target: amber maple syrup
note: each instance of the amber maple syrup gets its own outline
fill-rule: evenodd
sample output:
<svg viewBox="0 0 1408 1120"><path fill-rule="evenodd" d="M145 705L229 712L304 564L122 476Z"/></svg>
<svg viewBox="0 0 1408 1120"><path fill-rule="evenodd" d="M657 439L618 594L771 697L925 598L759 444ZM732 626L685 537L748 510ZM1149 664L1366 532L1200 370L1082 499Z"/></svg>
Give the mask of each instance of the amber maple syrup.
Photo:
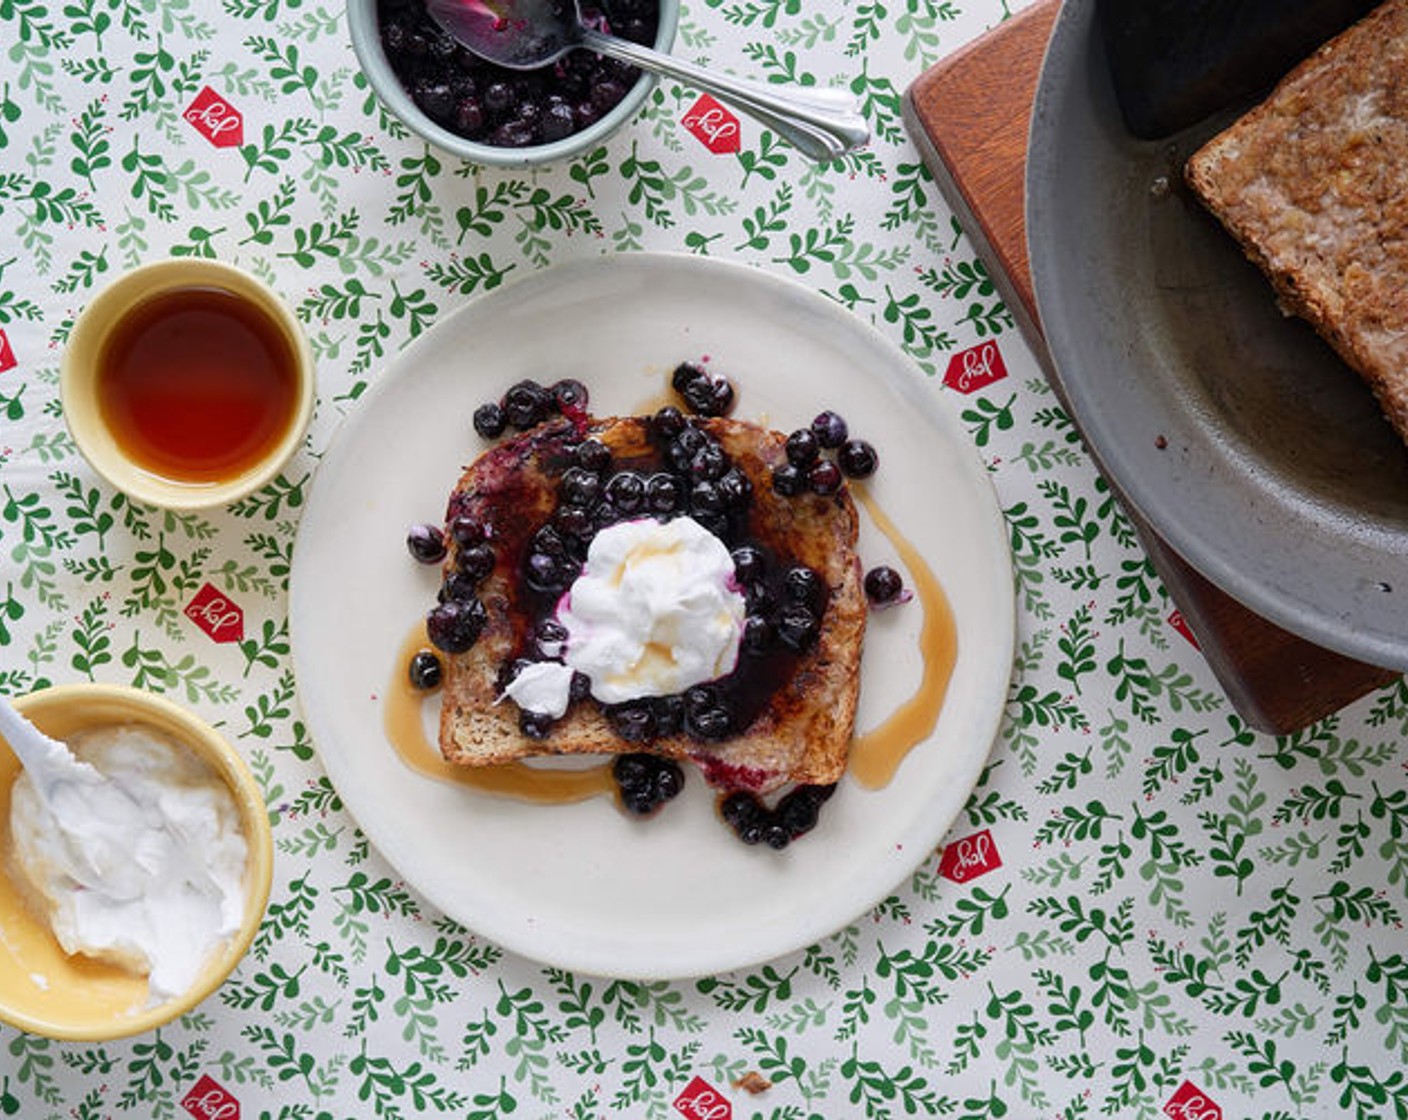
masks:
<svg viewBox="0 0 1408 1120"><path fill-rule="evenodd" d="M209 483L235 479L261 461L280 443L294 422L298 405L297 356L286 334L270 315L247 298L217 287L193 286L169 290L141 303L117 323L105 341L98 357L97 392L101 415L123 452L146 471L174 481Z"/></svg>

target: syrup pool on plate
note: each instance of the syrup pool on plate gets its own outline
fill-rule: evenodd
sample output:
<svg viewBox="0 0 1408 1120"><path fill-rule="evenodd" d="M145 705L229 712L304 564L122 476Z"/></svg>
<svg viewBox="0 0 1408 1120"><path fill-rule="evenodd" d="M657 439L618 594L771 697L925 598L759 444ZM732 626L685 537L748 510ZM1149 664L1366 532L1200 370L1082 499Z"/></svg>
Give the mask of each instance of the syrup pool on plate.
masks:
<svg viewBox="0 0 1408 1120"><path fill-rule="evenodd" d="M252 301L219 287L193 286L168 290L141 303L115 325L99 352L96 386L100 412L119 446L137 465L155 475L181 482L210 482L236 478L265 457L280 443L297 417L299 392L295 349L277 323Z"/></svg>

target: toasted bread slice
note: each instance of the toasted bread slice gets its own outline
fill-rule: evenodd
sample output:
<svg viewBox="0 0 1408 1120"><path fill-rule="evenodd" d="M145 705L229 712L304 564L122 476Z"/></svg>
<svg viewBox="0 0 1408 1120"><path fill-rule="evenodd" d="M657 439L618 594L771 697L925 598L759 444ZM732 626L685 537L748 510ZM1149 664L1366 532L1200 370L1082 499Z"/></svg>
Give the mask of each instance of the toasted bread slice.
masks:
<svg viewBox="0 0 1408 1120"><path fill-rule="evenodd" d="M771 470L785 461L785 435L749 423L727 419L696 420L754 485L746 536L784 562L809 566L823 578L829 593L816 643L807 653L791 657L742 730L725 740L707 743L682 732L641 743L622 740L593 699L576 700L542 740L520 731L518 706L501 696L501 670L526 648L535 610L519 574L530 537L552 517L558 502L559 481L573 445L589 434L610 447L616 468L657 469L662 459L643 417L551 421L489 450L465 471L450 499L447 521L465 513L486 525L495 553L495 568L479 588L488 621L476 644L465 653L446 656L439 741L446 760L466 766L488 766L540 755L611 754L644 750L697 764L715 787L765 792L789 782L810 785L834 784L844 772L854 724L866 608L856 547L858 519L850 494L779 496L770 484ZM458 551L452 546L444 567L447 577L456 569ZM737 673L759 672L741 660Z"/></svg>
<svg viewBox="0 0 1408 1120"><path fill-rule="evenodd" d="M1271 279L1284 310L1304 318L1371 387L1391 425L1408 442L1408 186L1403 177L1408 149L1408 0L1389 0L1295 68L1264 101L1194 154L1188 162L1185 177L1197 195Z"/></svg>

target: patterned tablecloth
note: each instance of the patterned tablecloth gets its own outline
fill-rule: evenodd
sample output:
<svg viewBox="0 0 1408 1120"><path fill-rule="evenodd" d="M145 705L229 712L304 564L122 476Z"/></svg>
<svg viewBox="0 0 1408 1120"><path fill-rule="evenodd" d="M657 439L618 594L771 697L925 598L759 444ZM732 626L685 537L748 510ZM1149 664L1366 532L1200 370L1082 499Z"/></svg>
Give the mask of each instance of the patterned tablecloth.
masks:
<svg viewBox="0 0 1408 1120"><path fill-rule="evenodd" d="M763 1120L858 1118L1408 1116L1408 959L1401 928L1408 901L1408 691L1397 685L1302 733L1278 739L1251 732L1228 706L960 229L950 217L899 122L900 93L925 67L1010 15L1006 0L689 1L678 33L680 53L745 73L855 91L875 134L868 151L816 168L745 120L738 151L716 153L681 124L696 95L665 83L632 125L580 160L534 174L483 171L427 148L382 111L359 75L338 6L304 0L0 0L0 690L11 695L73 679L121 682L171 694L226 730L265 787L278 848L273 897L252 954L215 996L169 1027L118 1044L66 1044L0 1029L0 1114L36 1117L464 1118L741 1117ZM698 981L640 984L573 975L518 958L437 914L372 851L324 775L298 707L286 614L293 539L322 448L401 347L475 296L559 261L662 248L730 259L805 282L870 322L913 357L914 377L958 418L991 471L1015 560L1019 634L1015 674L992 758L947 843L882 904L825 940L760 968ZM58 358L78 310L123 268L166 255L218 256L264 276L298 309L317 351L320 402L308 445L276 483L225 511L177 517L129 502L95 478L66 434L57 391ZM209 588L243 611L243 640L216 645L186 611ZM230 130L199 130L187 110L215 100Z"/></svg>

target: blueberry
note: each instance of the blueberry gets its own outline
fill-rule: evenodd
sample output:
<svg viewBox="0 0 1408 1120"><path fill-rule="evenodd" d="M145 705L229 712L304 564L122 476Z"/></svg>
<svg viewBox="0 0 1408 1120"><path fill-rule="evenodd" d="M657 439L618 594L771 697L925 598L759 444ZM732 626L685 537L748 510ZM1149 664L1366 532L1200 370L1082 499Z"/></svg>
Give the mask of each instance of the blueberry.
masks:
<svg viewBox="0 0 1408 1120"><path fill-rule="evenodd" d="M576 577L577 571L575 565L564 557L552 555L544 552L535 551L529 553L525 561L525 577L529 587L534 591L542 593L556 593L567 589Z"/></svg>
<svg viewBox="0 0 1408 1120"><path fill-rule="evenodd" d="M820 627L816 616L807 608L799 604L794 604L784 608L778 615L776 622L777 636L785 647L795 653L801 654L807 652L818 640Z"/></svg>
<svg viewBox="0 0 1408 1120"><path fill-rule="evenodd" d="M864 577L864 589L867 597L872 603L885 604L893 602L900 594L903 589L903 579L894 568L881 564L869 570Z"/></svg>
<svg viewBox="0 0 1408 1120"><path fill-rule="evenodd" d="M732 407L734 400L734 390L731 383L725 378L718 378L691 383L682 394L687 405L697 414L708 417L724 416Z"/></svg>
<svg viewBox="0 0 1408 1120"><path fill-rule="evenodd" d="M725 796L720 805L720 812L725 822L736 829L746 825L759 823L765 818L767 810L755 795L746 791L737 791Z"/></svg>
<svg viewBox="0 0 1408 1120"><path fill-rule="evenodd" d="M480 543L459 552L457 559L457 565L460 572L477 583L485 579L493 571L496 561L493 549L486 543Z"/></svg>
<svg viewBox="0 0 1408 1120"><path fill-rule="evenodd" d="M501 405L495 402L489 402L479 406L473 414L473 426L477 434L486 439L496 439L507 429L508 419Z"/></svg>
<svg viewBox="0 0 1408 1120"><path fill-rule="evenodd" d="M665 406L657 411L652 417L650 423L650 430L659 439L668 440L678 436L686 426L687 422L683 414L679 409L672 406Z"/></svg>
<svg viewBox="0 0 1408 1120"><path fill-rule="evenodd" d="M716 442L708 440L690 460L690 475L695 480L716 480L722 476L729 467L729 461L721 446Z"/></svg>
<svg viewBox="0 0 1408 1120"><path fill-rule="evenodd" d="M465 600L449 599L430 610L426 619L428 634L433 645L444 652L453 654L465 652L472 647L480 635L487 621L487 615L483 604L477 599Z"/></svg>
<svg viewBox="0 0 1408 1120"><path fill-rule="evenodd" d="M878 465L878 456L873 446L864 440L852 439L843 444L837 453L837 463L846 476L857 479L868 477L874 473Z"/></svg>
<svg viewBox="0 0 1408 1120"><path fill-rule="evenodd" d="M685 497L685 487L678 478L668 473L660 472L650 476L646 483L646 504L652 512L663 514L673 513L678 510Z"/></svg>
<svg viewBox="0 0 1408 1120"><path fill-rule="evenodd" d="M760 581L745 585L744 592L746 605L749 613L757 615L768 615L777 605L777 596L773 590L766 582Z"/></svg>
<svg viewBox="0 0 1408 1120"><path fill-rule="evenodd" d="M410 682L414 688L427 691L438 687L442 681L443 669L440 659L435 653L429 650L420 650L411 659L408 672Z"/></svg>
<svg viewBox="0 0 1408 1120"><path fill-rule="evenodd" d="M824 600L826 590L825 584L820 575L813 569L800 565L789 568L784 577L784 591L791 601L802 604L814 609Z"/></svg>
<svg viewBox="0 0 1408 1120"><path fill-rule="evenodd" d="M565 541L561 534L551 525L546 525L536 530L531 539L531 546L533 550L555 557L564 557L568 554Z"/></svg>
<svg viewBox="0 0 1408 1120"><path fill-rule="evenodd" d="M478 588L481 581L461 571L455 571L446 577L437 593L437 602L444 602L451 599L465 601L470 601L477 597Z"/></svg>
<svg viewBox="0 0 1408 1120"><path fill-rule="evenodd" d="M806 480L801 470L791 463L786 463L777 467L772 471L771 480L773 490L778 494L785 497L795 496L801 493L804 488Z"/></svg>
<svg viewBox="0 0 1408 1120"><path fill-rule="evenodd" d="M683 362L678 365L672 373L671 386L678 393L683 395L687 388L694 384L708 381L708 374L699 366L690 362Z"/></svg>
<svg viewBox="0 0 1408 1120"><path fill-rule="evenodd" d="M509 424L520 431L526 431L546 419L553 410L553 399L551 393L538 383L531 380L523 380L512 386L506 393L502 403Z"/></svg>
<svg viewBox="0 0 1408 1120"><path fill-rule="evenodd" d="M569 699L574 702L586 699L590 694L591 682L589 677L582 673L574 671L569 684Z"/></svg>
<svg viewBox="0 0 1408 1120"><path fill-rule="evenodd" d="M408 550L413 558L420 563L429 564L438 563L444 559L447 549L443 532L439 527L428 524L416 524L407 531L406 542Z"/></svg>
<svg viewBox="0 0 1408 1120"><path fill-rule="evenodd" d="M682 791L684 786L684 775L682 770L672 762L667 762L657 770L653 785L653 792L658 802L662 803L672 799Z"/></svg>
<svg viewBox="0 0 1408 1120"><path fill-rule="evenodd" d="M628 703L609 707L606 712L608 719L617 735L628 742L644 742L654 738L656 731L654 713L649 705L641 703Z"/></svg>
<svg viewBox="0 0 1408 1120"><path fill-rule="evenodd" d="M647 816L657 808L657 803L653 790L646 788L641 789L621 790L622 805L631 813L638 816Z"/></svg>
<svg viewBox="0 0 1408 1120"><path fill-rule="evenodd" d="M690 509L693 514L715 515L724 511L726 504L722 493L716 483L708 480L697 482L690 493Z"/></svg>
<svg viewBox="0 0 1408 1120"><path fill-rule="evenodd" d="M818 823L821 802L808 791L818 787L801 786L786 794L778 803L774 812L778 824L785 829L791 838L795 838L812 830Z"/></svg>
<svg viewBox="0 0 1408 1120"><path fill-rule="evenodd" d="M742 649L747 653L755 656L765 654L771 649L774 639L774 628L768 620L760 615L748 615L745 620L741 642Z"/></svg>
<svg viewBox="0 0 1408 1120"><path fill-rule="evenodd" d="M555 619L547 618L539 622L534 631L534 650L543 659L554 659L561 656L563 647L569 636L568 629Z"/></svg>
<svg viewBox="0 0 1408 1120"><path fill-rule="evenodd" d="M601 476L581 466L569 468L562 476L559 486L560 499L569 506L585 508L594 505L601 496L602 487Z"/></svg>
<svg viewBox="0 0 1408 1120"><path fill-rule="evenodd" d="M684 786L684 775L679 765L672 760L645 753L632 753L617 756L612 765L612 773L620 791L623 806L634 815L648 815L679 794Z"/></svg>
<svg viewBox="0 0 1408 1120"><path fill-rule="evenodd" d="M539 129L542 140L548 143L564 139L576 130L575 118L571 108L564 101L549 106L543 116Z"/></svg>
<svg viewBox="0 0 1408 1120"><path fill-rule="evenodd" d="M612 457L610 449L598 439L587 439L577 446L575 457L578 465L585 470L598 473L605 471L611 465Z"/></svg>
<svg viewBox="0 0 1408 1120"><path fill-rule="evenodd" d="M661 738L677 734L682 728L685 716L685 706L683 698L678 695L669 695L655 698L652 705L655 716L657 733Z"/></svg>
<svg viewBox="0 0 1408 1120"><path fill-rule="evenodd" d="M720 705L702 709L697 712L686 712L686 728L697 738L709 741L717 741L727 738L732 732L733 719L728 709Z"/></svg>
<svg viewBox="0 0 1408 1120"><path fill-rule="evenodd" d="M589 394L585 385L579 380L571 378L563 378L554 383L550 389L558 410L565 413L572 411L584 411L588 406Z"/></svg>
<svg viewBox="0 0 1408 1120"><path fill-rule="evenodd" d="M419 108L434 120L444 123L451 120L456 106L453 92L448 83L427 79L423 79L414 85L411 91L412 98Z"/></svg>
<svg viewBox="0 0 1408 1120"><path fill-rule="evenodd" d="M840 447L848 437L848 427L846 421L834 411L827 410L818 414L811 423L811 429L815 435L820 446L826 449L834 449Z"/></svg>
<svg viewBox="0 0 1408 1120"><path fill-rule="evenodd" d="M622 83L614 79L608 79L595 83L590 90L590 98L593 105L603 114L618 104L625 95L626 89Z"/></svg>
<svg viewBox="0 0 1408 1120"><path fill-rule="evenodd" d="M830 460L820 460L812 466L806 475L806 484L813 493L822 496L828 496L834 494L840 489L843 479L841 470L836 463Z"/></svg>
<svg viewBox="0 0 1408 1120"><path fill-rule="evenodd" d="M513 91L511 85L505 81L495 81L487 86L483 92L483 103L486 110L494 116L502 116L511 108L513 101Z"/></svg>
<svg viewBox="0 0 1408 1120"><path fill-rule="evenodd" d="M736 468L730 468L717 482L727 508L738 510L746 508L751 501L753 492L752 483L744 473Z"/></svg>
<svg viewBox="0 0 1408 1120"><path fill-rule="evenodd" d="M585 550L594 534L596 527L593 517L587 510L577 507L563 506L555 513L552 524L562 537L569 542L577 553L584 556Z"/></svg>
<svg viewBox="0 0 1408 1120"><path fill-rule="evenodd" d="M686 472L695 456L708 444L709 440L704 433L693 427L686 427L672 440L668 448L668 457L677 471Z"/></svg>
<svg viewBox="0 0 1408 1120"><path fill-rule="evenodd" d="M793 838L787 828L774 820L765 827L763 839L773 850L782 850L786 848Z"/></svg>
<svg viewBox="0 0 1408 1120"><path fill-rule="evenodd" d="M486 539L486 531L482 522L468 514L461 514L451 519L448 527L450 536L460 548L467 548L480 543Z"/></svg>
<svg viewBox="0 0 1408 1120"><path fill-rule="evenodd" d="M745 545L733 550L731 554L736 579L742 584L746 585L761 579L766 570L766 558L760 549L751 545Z"/></svg>
<svg viewBox="0 0 1408 1120"><path fill-rule="evenodd" d="M547 738L552 729L553 719L548 714L521 710L519 714L519 729L528 739L540 741Z"/></svg>
<svg viewBox="0 0 1408 1120"><path fill-rule="evenodd" d="M806 468L816 461L820 450L820 443L814 432L809 427L792 432L787 438L785 445L785 452L788 460L800 468Z"/></svg>
<svg viewBox="0 0 1408 1120"><path fill-rule="evenodd" d="M638 790L647 788L652 784L653 772L650 756L638 753L616 755L612 765L613 778L622 790Z"/></svg>
<svg viewBox="0 0 1408 1120"><path fill-rule="evenodd" d="M472 96L460 98L454 109L453 116L453 130L467 138L473 138L483 130L485 123L485 112L479 99Z"/></svg>
<svg viewBox="0 0 1408 1120"><path fill-rule="evenodd" d="M633 471L622 471L612 475L605 486L605 498L614 504L621 513L628 516L637 512L646 504L646 480L640 473Z"/></svg>

